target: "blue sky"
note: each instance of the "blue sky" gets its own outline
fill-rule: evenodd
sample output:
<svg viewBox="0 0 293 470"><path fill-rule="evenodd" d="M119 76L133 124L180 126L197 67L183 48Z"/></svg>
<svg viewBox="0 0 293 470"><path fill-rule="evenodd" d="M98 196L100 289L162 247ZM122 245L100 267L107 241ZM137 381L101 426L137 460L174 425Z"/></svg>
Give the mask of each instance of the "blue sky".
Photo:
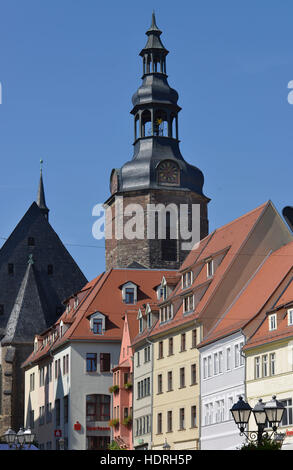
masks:
<svg viewBox="0 0 293 470"><path fill-rule="evenodd" d="M50 209L50 222L89 279L104 270L104 241L92 238L92 209L95 204L104 202L109 195L109 179L112 168L119 167L132 157L133 129L131 111L131 97L141 83L141 61L138 55L146 41L145 32L150 24L152 9L155 9L158 26L163 30L162 41L170 53L167 59L168 82L179 92L179 104L182 108L179 117L180 147L184 158L201 169L205 176L204 193L210 197L209 216L211 231L270 199L280 212L285 205L293 205L292 184L293 106L288 103L288 84L293 78L292 0L245 0L207 0L189 1L159 0L151 3L131 0L104 2L96 0L0 0L0 81L2 85L2 103L0 107L0 146L1 168L0 197L1 237L7 237L36 197L39 174L39 160L44 159L44 179L47 203Z"/></svg>

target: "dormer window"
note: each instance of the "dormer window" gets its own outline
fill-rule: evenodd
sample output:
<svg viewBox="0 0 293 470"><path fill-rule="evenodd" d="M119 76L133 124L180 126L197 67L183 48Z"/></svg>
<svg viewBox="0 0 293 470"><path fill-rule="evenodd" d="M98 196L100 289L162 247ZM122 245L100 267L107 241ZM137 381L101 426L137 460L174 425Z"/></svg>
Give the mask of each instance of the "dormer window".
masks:
<svg viewBox="0 0 293 470"><path fill-rule="evenodd" d="M269 316L269 330L272 331L277 329L277 315L275 314L273 314Z"/></svg>
<svg viewBox="0 0 293 470"><path fill-rule="evenodd" d="M287 313L288 313L288 326L293 326L293 309L289 309Z"/></svg>
<svg viewBox="0 0 293 470"><path fill-rule="evenodd" d="M102 335L104 333L105 329L105 315L99 312L97 312L90 316L90 328L93 333L94 334L98 335Z"/></svg>
<svg viewBox="0 0 293 470"><path fill-rule="evenodd" d="M186 313L192 312L194 307L194 296L192 295L188 295L190 296L186 296L183 300L183 312Z"/></svg>
<svg viewBox="0 0 293 470"><path fill-rule="evenodd" d="M148 303L146 310L147 327L148 329L151 328L152 324L152 318L151 309Z"/></svg>
<svg viewBox="0 0 293 470"><path fill-rule="evenodd" d="M142 333L143 331L143 318L141 310L139 309L137 318L139 322L139 333Z"/></svg>
<svg viewBox="0 0 293 470"><path fill-rule="evenodd" d="M208 259L206 263L207 267L207 277L209 278L213 276L214 274L214 263L212 259Z"/></svg>
<svg viewBox="0 0 293 470"><path fill-rule="evenodd" d="M193 279L193 275L192 271L188 271L182 275L182 288L184 289L192 285Z"/></svg>
<svg viewBox="0 0 293 470"><path fill-rule="evenodd" d="M122 297L123 301L127 304L135 304L137 301L137 285L131 282L127 282L129 283L124 284L122 288Z"/></svg>
<svg viewBox="0 0 293 470"><path fill-rule="evenodd" d="M74 308L76 309L78 307L79 301L78 297L75 297L74 302Z"/></svg>

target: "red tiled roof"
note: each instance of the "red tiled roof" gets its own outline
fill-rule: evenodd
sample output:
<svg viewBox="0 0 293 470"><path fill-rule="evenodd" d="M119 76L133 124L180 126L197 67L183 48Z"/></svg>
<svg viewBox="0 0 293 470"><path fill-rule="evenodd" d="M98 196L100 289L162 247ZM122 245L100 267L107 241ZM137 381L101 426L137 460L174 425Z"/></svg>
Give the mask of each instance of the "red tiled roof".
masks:
<svg viewBox="0 0 293 470"><path fill-rule="evenodd" d="M237 331L245 326L249 322L254 319L276 291L281 283L293 267L293 241L284 246L269 255L262 265L259 268L229 310L216 326L206 337L199 346L199 348L213 341ZM277 302L276 306L293 300L293 281L281 295Z"/></svg>
<svg viewBox="0 0 293 470"><path fill-rule="evenodd" d="M171 302L177 297L181 297L198 288L202 288L205 284L209 285L196 307L194 313L184 315L182 301L179 310L174 313L173 319L163 324L157 323L153 328L150 334L152 336L158 333L180 325L189 322L194 319L204 317L206 307L217 289L218 289L225 274L233 262L250 233L270 202L266 202L257 208L216 230L199 242L189 254L180 269L180 273L197 266L199 271L196 275L192 285L187 289L183 289L180 280L173 292L167 300ZM202 269L207 259L221 253L225 254L222 261L217 268L212 278L207 279L206 274L206 270Z"/></svg>
<svg viewBox="0 0 293 470"><path fill-rule="evenodd" d="M91 287L86 295L81 301L76 309L71 309L70 312L64 312L56 324L57 325L62 319L64 323L70 321L72 322L62 337L58 337L52 346L52 349L56 349L68 341L81 340L106 341L121 341L123 325L123 316L126 306L122 298L120 286L129 281L141 286L138 292L138 299L135 308L142 307L145 303L156 301L156 293L153 289L154 281L160 283L163 275L167 275L173 271L158 270L112 269L91 281ZM91 331L89 327L89 316L96 312L100 312L106 316L106 330L103 335L98 336ZM32 353L23 365L40 358L43 355L38 353ZM136 332L134 322L130 317L130 327L131 335L135 336Z"/></svg>

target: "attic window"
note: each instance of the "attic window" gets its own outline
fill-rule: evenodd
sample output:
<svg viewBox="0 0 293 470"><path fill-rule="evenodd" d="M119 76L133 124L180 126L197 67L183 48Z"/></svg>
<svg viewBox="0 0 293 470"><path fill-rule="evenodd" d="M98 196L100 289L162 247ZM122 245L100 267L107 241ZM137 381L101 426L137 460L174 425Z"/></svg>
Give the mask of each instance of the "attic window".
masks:
<svg viewBox="0 0 293 470"><path fill-rule="evenodd" d="M143 319L141 310L139 309L138 313L137 318L139 321L139 333L142 333L143 331Z"/></svg>
<svg viewBox="0 0 293 470"><path fill-rule="evenodd" d="M102 333L103 322L102 319L98 318L94 319L93 320L93 333L101 335Z"/></svg>
<svg viewBox="0 0 293 470"><path fill-rule="evenodd" d="M122 297L123 301L127 304L135 304L137 300L137 287L134 283L130 282L126 282L122 287Z"/></svg>
<svg viewBox="0 0 293 470"><path fill-rule="evenodd" d="M94 334L99 335L103 335L103 334L105 330L105 315L99 312L97 312L90 316L90 328L93 333Z"/></svg>
<svg viewBox="0 0 293 470"><path fill-rule="evenodd" d="M206 263L207 267L207 277L209 278L213 276L214 274L214 264L212 259L209 260L208 259Z"/></svg>
<svg viewBox="0 0 293 470"><path fill-rule="evenodd" d="M273 314L269 316L269 330L272 331L277 329L277 318L276 314Z"/></svg>
<svg viewBox="0 0 293 470"><path fill-rule="evenodd" d="M288 325L291 326L293 325L293 309L289 309L287 313L288 313ZM0 312L1 314L1 310Z"/></svg>
<svg viewBox="0 0 293 470"><path fill-rule="evenodd" d="M35 239L32 237L28 237L28 246L35 246Z"/></svg>
<svg viewBox="0 0 293 470"><path fill-rule="evenodd" d="M191 285L193 281L193 275L192 271L188 271L182 275L182 287L183 289L188 287L191 286Z"/></svg>

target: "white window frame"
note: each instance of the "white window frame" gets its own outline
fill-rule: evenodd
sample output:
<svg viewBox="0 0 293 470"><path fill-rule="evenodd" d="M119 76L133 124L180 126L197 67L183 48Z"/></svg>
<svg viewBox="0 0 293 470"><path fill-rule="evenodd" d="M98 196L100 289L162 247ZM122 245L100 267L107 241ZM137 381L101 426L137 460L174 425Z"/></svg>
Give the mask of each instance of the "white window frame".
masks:
<svg viewBox="0 0 293 470"><path fill-rule="evenodd" d="M101 319L102 321L102 334L104 334L105 330L105 315L99 312L94 312L90 317L90 328L92 332L93 330L93 326L95 318L96 319Z"/></svg>
<svg viewBox="0 0 293 470"><path fill-rule="evenodd" d="M293 326L293 309L288 309L287 313L288 315L288 326Z"/></svg>
<svg viewBox="0 0 293 470"><path fill-rule="evenodd" d="M122 287L122 299L124 303L126 300L126 289L133 289L134 295L134 300L132 304L127 304L130 305L135 305L137 302L137 285L129 281L130 282L125 283Z"/></svg>
<svg viewBox="0 0 293 470"><path fill-rule="evenodd" d="M209 278L213 277L214 273L214 261L213 259L209 259L206 261L207 271L207 278Z"/></svg>
<svg viewBox="0 0 293 470"><path fill-rule="evenodd" d="M268 317L269 323L269 331L273 331L277 329L277 315L276 313L274 314L269 315L269 319Z"/></svg>

